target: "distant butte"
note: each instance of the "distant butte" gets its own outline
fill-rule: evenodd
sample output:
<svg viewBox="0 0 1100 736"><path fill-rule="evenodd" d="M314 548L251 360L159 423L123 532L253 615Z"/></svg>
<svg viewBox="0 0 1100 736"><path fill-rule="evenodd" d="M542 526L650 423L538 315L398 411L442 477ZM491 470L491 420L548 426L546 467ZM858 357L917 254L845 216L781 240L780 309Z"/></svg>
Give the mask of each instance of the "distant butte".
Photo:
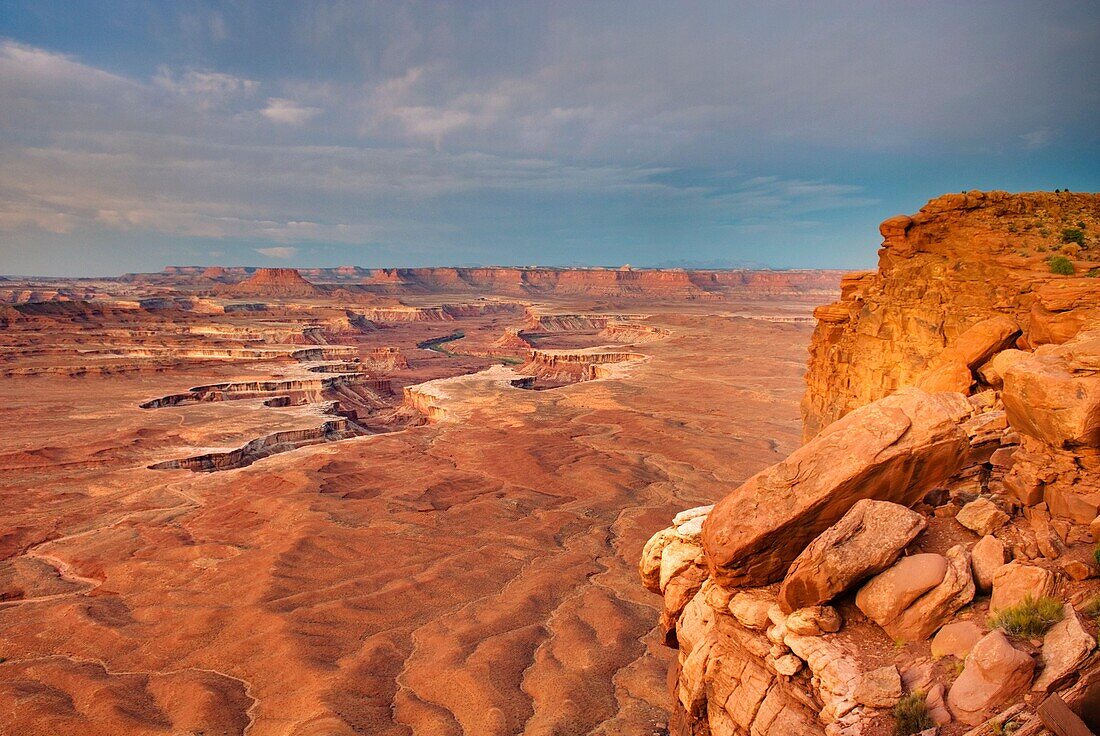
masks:
<svg viewBox="0 0 1100 736"><path fill-rule="evenodd" d="M304 278L293 268L260 268L252 275L239 283L226 286L218 290L221 293L245 296L299 297L319 296L325 292Z"/></svg>

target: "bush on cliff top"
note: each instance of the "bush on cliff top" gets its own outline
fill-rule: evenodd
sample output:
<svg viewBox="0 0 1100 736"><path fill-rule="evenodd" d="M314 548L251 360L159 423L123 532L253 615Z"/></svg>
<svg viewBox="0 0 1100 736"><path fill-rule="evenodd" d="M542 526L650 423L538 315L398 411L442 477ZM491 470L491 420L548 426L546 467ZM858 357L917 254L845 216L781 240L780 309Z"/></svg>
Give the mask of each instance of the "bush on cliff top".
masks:
<svg viewBox="0 0 1100 736"><path fill-rule="evenodd" d="M1059 255L1054 255L1048 261L1049 269L1051 273L1059 275L1073 275L1075 271L1074 265L1067 257Z"/></svg>
<svg viewBox="0 0 1100 736"><path fill-rule="evenodd" d="M893 710L893 715L895 719L895 736L911 736L935 725L925 701L925 694L921 692L914 692L902 698L895 706Z"/></svg>
<svg viewBox="0 0 1100 736"><path fill-rule="evenodd" d="M1062 243L1076 243L1081 246L1085 246L1085 240L1083 231L1079 228L1065 228L1062 232Z"/></svg>
<svg viewBox="0 0 1100 736"><path fill-rule="evenodd" d="M1063 618L1063 606L1062 601L1049 597L1034 598L1028 595L1021 603L1003 609L990 620L990 628L1001 628L1009 635L1027 638L1034 638L1042 635L1052 626Z"/></svg>

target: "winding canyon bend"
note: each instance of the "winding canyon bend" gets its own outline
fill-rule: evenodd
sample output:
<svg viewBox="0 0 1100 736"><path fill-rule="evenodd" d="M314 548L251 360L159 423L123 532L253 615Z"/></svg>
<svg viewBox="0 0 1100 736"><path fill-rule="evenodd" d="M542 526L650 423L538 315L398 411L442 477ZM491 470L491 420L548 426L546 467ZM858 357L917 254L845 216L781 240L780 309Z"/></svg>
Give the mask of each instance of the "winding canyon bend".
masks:
<svg viewBox="0 0 1100 736"><path fill-rule="evenodd" d="M799 444L802 378L814 307L836 297L840 273L581 270L244 271L177 268L113 280L10 280L1 283L3 426L0 466L4 518L0 554L0 734L502 734L662 734L669 715L665 676L673 656L654 629L658 602L637 585L636 562L646 538L679 508L709 503Z"/></svg>

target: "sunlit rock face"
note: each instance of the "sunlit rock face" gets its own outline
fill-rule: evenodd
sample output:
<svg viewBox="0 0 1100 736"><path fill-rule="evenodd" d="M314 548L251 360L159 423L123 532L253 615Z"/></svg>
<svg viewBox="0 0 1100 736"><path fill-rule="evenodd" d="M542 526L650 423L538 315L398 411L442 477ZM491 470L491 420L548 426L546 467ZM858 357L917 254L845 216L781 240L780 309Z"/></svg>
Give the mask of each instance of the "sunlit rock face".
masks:
<svg viewBox="0 0 1100 736"><path fill-rule="evenodd" d="M1063 229L1079 229L1094 235L1100 231L1100 195L1065 193L1010 194L996 191L946 195L931 201L915 215L891 218L880 225L883 238L877 271L850 275L843 280L841 301L817 309L818 325L813 338L807 378L808 389L802 405L806 439L853 409L906 386L918 386L939 374L939 390L957 390L986 383L977 371L988 352L1015 345L1029 351L1043 344L1065 342L1087 325L1100 324L1100 280L1086 275L1100 264L1100 249L1062 242ZM1064 253L1074 266L1075 276L1053 275L1047 259ZM983 322L986 329L976 334L967 331ZM948 375L963 376L952 384Z"/></svg>
<svg viewBox="0 0 1100 736"><path fill-rule="evenodd" d="M971 193L934 199L918 214L884 221L879 271L845 278L840 302L818 309L803 407L804 445L733 489L712 507L691 510L651 538L642 557L643 583L664 598L659 629L678 654L670 674L671 732L677 736L733 736L798 733L863 736L939 729L939 734L998 733L1007 716L1026 733L1043 730L1036 706L1051 692L1082 717L1095 716L1093 691L1100 676L1094 631L1083 623L1100 602L1100 565L1094 553L1100 540L1100 387L1100 239L1090 233L1083 246L1062 244L1061 228L1096 232L1099 197L1095 195ZM1053 250L1082 276L1056 274L1046 259Z"/></svg>

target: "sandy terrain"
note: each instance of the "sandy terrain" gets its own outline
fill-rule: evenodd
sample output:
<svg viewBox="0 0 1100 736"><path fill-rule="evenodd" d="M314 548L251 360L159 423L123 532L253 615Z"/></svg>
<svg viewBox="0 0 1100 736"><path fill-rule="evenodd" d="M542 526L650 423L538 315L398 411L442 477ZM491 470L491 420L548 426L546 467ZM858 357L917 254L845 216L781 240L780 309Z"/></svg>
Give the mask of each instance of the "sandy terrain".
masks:
<svg viewBox="0 0 1100 736"><path fill-rule="evenodd" d="M349 304L346 294L269 299L265 311L220 310L233 299L214 295L187 309L69 309L61 314L8 307L0 382L0 561L0 734L582 734L657 734L666 726L668 659L654 626L659 603L637 584L636 562L646 539L679 509L716 501L753 473L796 448L810 310L828 296L782 294L693 302L511 296L487 303L468 295L404 297L403 306L436 308L446 303L481 307L406 315ZM138 289L105 284L98 291Z"/></svg>

